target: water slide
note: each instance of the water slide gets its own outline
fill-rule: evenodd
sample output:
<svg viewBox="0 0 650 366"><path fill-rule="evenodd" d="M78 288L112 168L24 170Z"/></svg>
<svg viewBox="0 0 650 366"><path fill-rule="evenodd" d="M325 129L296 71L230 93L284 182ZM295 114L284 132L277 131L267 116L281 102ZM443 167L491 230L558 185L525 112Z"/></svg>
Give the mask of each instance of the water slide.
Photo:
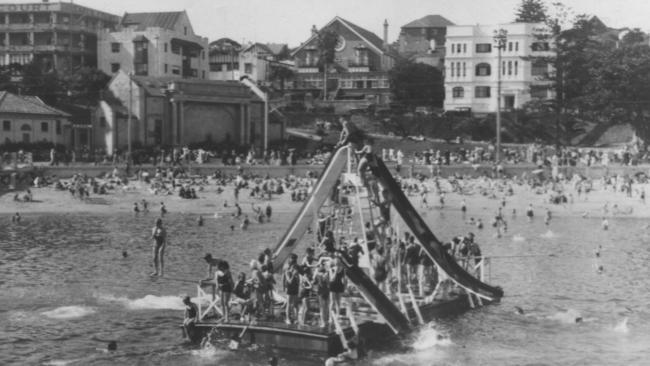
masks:
<svg viewBox="0 0 650 366"><path fill-rule="evenodd" d="M386 322L396 334L403 334L409 330L409 321L406 317L390 299L381 290L361 268L357 266L351 266L344 263L346 270L346 274L348 278L356 287L364 298L372 307L376 312L382 315Z"/></svg>
<svg viewBox="0 0 650 366"><path fill-rule="evenodd" d="M490 300L495 300L503 297L503 289L491 286L482 282L467 272L456 262L454 258L447 253L442 244L434 235L405 195L382 160L376 156L370 163L370 168L373 174L384 188L391 194L391 203L418 240L422 247L433 261L455 282L461 287L483 298Z"/></svg>
<svg viewBox="0 0 650 366"><path fill-rule="evenodd" d="M342 147L336 151L326 165L321 176L317 182L312 193L302 207L294 219L289 228L274 251L274 261L273 265L274 271L278 271L282 266L292 252L296 250L295 246L304 235L309 227L314 223L318 210L326 201L345 167L347 163L349 147Z"/></svg>
<svg viewBox="0 0 650 366"><path fill-rule="evenodd" d="M292 252L296 250L297 243L305 234L309 226L313 224L318 209L325 203L340 176L347 164L349 147L339 148L327 164L312 193L308 199L303 205L275 250L274 255L274 271L279 270ZM375 284L361 268L345 264L347 277L357 288L365 299L386 321L395 333L399 334L409 330L409 323L407 319L394 304Z"/></svg>

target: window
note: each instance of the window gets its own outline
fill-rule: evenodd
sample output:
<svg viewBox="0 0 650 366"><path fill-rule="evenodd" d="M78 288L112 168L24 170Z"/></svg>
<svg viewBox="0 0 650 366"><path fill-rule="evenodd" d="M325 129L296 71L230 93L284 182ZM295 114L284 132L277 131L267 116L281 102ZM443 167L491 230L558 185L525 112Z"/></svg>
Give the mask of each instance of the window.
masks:
<svg viewBox="0 0 650 366"><path fill-rule="evenodd" d="M354 81L355 88L359 89L363 89L364 87L364 81L362 80L356 80L358 81Z"/></svg>
<svg viewBox="0 0 650 366"><path fill-rule="evenodd" d="M465 77L466 75L466 64L464 61L462 64L462 76Z"/></svg>
<svg viewBox="0 0 650 366"><path fill-rule="evenodd" d="M475 97L478 98L489 98L490 96L490 87L488 86L476 86L475 89Z"/></svg>
<svg viewBox="0 0 650 366"><path fill-rule="evenodd" d="M504 75L506 74L506 61L502 61L501 68L501 74Z"/></svg>
<svg viewBox="0 0 650 366"><path fill-rule="evenodd" d="M41 132L48 132L49 128L49 126L48 122L41 122Z"/></svg>
<svg viewBox="0 0 650 366"><path fill-rule="evenodd" d="M168 64L164 64L164 73L167 74L168 72Z"/></svg>
<svg viewBox="0 0 650 366"><path fill-rule="evenodd" d="M481 63L476 66L476 76L487 76L491 75L491 68L490 64L486 63Z"/></svg>
<svg viewBox="0 0 650 366"><path fill-rule="evenodd" d="M515 51L518 51L519 49L519 42L515 42Z"/></svg>
<svg viewBox="0 0 650 366"><path fill-rule="evenodd" d="M482 43L480 44L476 44L476 52L479 53L490 53L492 45L489 43Z"/></svg>
<svg viewBox="0 0 650 366"><path fill-rule="evenodd" d="M460 77L461 73L460 75L460 68L461 64L462 63L458 62L456 64L456 73L457 77Z"/></svg>
<svg viewBox="0 0 650 366"><path fill-rule="evenodd" d="M111 72L114 73L118 72L120 69L121 68L120 63L111 63Z"/></svg>
<svg viewBox="0 0 650 366"><path fill-rule="evenodd" d="M463 53L466 53L467 52L467 48L466 46L468 45L464 44L463 43L462 48Z"/></svg>
<svg viewBox="0 0 650 366"><path fill-rule="evenodd" d="M455 44L451 44L451 49L450 49L452 54L454 53L455 49Z"/></svg>
<svg viewBox="0 0 650 366"><path fill-rule="evenodd" d="M172 53L176 54L180 54L181 50L180 45L173 43L172 44L171 49Z"/></svg>
<svg viewBox="0 0 650 366"><path fill-rule="evenodd" d="M137 63L139 64L134 64L134 69L135 75L142 76L147 76L148 74L148 64L144 63Z"/></svg>
<svg viewBox="0 0 650 366"><path fill-rule="evenodd" d="M61 120L55 120L55 130L57 135L60 135L61 133L62 124L61 126Z"/></svg>
<svg viewBox="0 0 650 366"><path fill-rule="evenodd" d="M455 63L452 62L450 65L451 65L450 69L451 73L451 77L454 77L455 75Z"/></svg>
<svg viewBox="0 0 650 366"><path fill-rule="evenodd" d="M168 52L168 44L166 43L164 43L164 51L165 53Z"/></svg>
<svg viewBox="0 0 650 366"><path fill-rule="evenodd" d="M244 66L245 66L244 71L244 73L249 74L253 73L252 72L253 65L252 64L252 63L245 63Z"/></svg>
<svg viewBox="0 0 650 366"><path fill-rule="evenodd" d="M514 61L514 75L518 75L518 61Z"/></svg>
<svg viewBox="0 0 650 366"><path fill-rule="evenodd" d="M114 43L111 43L111 49L112 53L118 53L120 52L121 44L116 42L112 42Z"/></svg>
<svg viewBox="0 0 650 366"><path fill-rule="evenodd" d="M549 43L547 42L534 42L531 47L532 51L549 51L550 49Z"/></svg>
<svg viewBox="0 0 650 366"><path fill-rule="evenodd" d="M461 44L457 44L457 53L460 53L461 51Z"/></svg>
<svg viewBox="0 0 650 366"><path fill-rule="evenodd" d="M508 75L512 75L512 61L508 61L508 65L507 63L508 68L507 73Z"/></svg>
<svg viewBox="0 0 650 366"><path fill-rule="evenodd" d="M513 42L508 42L508 51L513 51Z"/></svg>
<svg viewBox="0 0 650 366"><path fill-rule="evenodd" d="M187 28L185 25L184 30L184 35L187 35Z"/></svg>
<svg viewBox="0 0 650 366"><path fill-rule="evenodd" d="M99 121L99 125L101 128L105 128L107 123L106 118L102 116L103 117L100 117Z"/></svg>
<svg viewBox="0 0 650 366"><path fill-rule="evenodd" d="M3 123L3 131L11 131L11 121L7 120L4 120Z"/></svg>
<svg viewBox="0 0 650 366"><path fill-rule="evenodd" d="M532 67L531 72L532 76L542 76L546 74L548 70L548 63L544 61L538 60L536 60L532 62Z"/></svg>
<svg viewBox="0 0 650 366"><path fill-rule="evenodd" d="M176 66L173 66L172 69L172 74L176 75L180 75L180 67Z"/></svg>
<svg viewBox="0 0 650 366"><path fill-rule="evenodd" d="M452 90L452 97L455 98L463 98L464 96L464 88L462 87L454 87Z"/></svg>
<svg viewBox="0 0 650 366"><path fill-rule="evenodd" d="M366 83L366 87L369 89L373 88L373 81L371 80L367 80Z"/></svg>
<svg viewBox="0 0 650 366"><path fill-rule="evenodd" d="M541 99L547 98L547 94L548 86L538 85L532 85L530 90L532 99L533 98L543 98Z"/></svg>

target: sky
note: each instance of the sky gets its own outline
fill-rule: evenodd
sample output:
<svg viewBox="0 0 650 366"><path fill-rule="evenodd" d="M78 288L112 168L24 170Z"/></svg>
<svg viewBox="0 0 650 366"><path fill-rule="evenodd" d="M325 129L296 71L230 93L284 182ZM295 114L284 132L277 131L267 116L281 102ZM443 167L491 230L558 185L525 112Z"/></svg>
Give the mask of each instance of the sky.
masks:
<svg viewBox="0 0 650 366"><path fill-rule="evenodd" d="M396 41L401 26L429 14L439 14L458 25L507 23L514 20L514 13L521 0L452 0L448 1L434 0L136 0L76 0L75 3L122 16L126 12L187 11L195 33L212 41L226 36L240 42L286 43L293 48L309 38L312 24L320 28L338 15L383 37L383 23L386 18L389 24L389 42ZM650 25L647 16L650 12L650 0L562 0L577 14L584 13L597 16L609 26L617 28L628 27L649 31ZM33 3L38 1L7 0L12 3Z"/></svg>

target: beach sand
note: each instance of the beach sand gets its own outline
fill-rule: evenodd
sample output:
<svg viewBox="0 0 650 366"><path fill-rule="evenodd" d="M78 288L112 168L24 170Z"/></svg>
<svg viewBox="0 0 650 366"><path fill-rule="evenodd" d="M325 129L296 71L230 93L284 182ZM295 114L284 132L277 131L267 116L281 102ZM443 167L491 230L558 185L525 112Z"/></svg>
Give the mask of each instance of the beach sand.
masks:
<svg viewBox="0 0 650 366"><path fill-rule="evenodd" d="M68 191L58 191L51 187L39 188L31 188L34 202L18 202L13 200L14 194L19 193L22 198L24 191L6 193L0 197L0 214L77 213L108 214L133 212L133 203L144 199L148 201L150 211L156 213L160 211L160 203L164 202L168 212L179 213L213 215L230 215L234 210L233 206L235 202L232 185L227 186L223 192L219 194L215 185L204 186L202 191L197 191L198 199L184 199L174 195L154 195L145 184L137 181L131 183L125 188L110 189L106 195L91 194L88 199L82 200L72 197ZM634 185L633 189L635 193L632 198L621 192L612 192L611 188L605 191L596 185L585 200L584 194L579 199L576 191L568 186L565 192L573 195L573 203L559 204L548 203L549 194L538 194L527 186L513 184L514 195L505 197L507 204L503 215L510 215L513 208L517 210L517 215L523 217L528 204L532 203L536 217L543 217L547 207L552 213L553 217L579 216L586 217L626 217L643 218L650 217L650 204L644 204L636 193L641 188L650 194L650 185ZM473 193L462 195L446 190L444 210L460 210L461 200L465 200L471 212L492 216L505 194L501 192L495 192L496 198L480 194L476 188ZM275 213L296 212L303 203L291 201L289 193L274 195L271 204ZM251 203L264 207L267 201L255 199L249 196L250 190L244 188L240 193L239 202L245 214L252 212ZM428 196L429 205L435 208L439 205L438 194L432 191ZM465 186L476 187L485 183L477 178L464 181ZM420 207L420 195L410 197L416 209ZM607 203L608 210L606 215L604 207ZM224 202L228 202L228 207L224 207Z"/></svg>

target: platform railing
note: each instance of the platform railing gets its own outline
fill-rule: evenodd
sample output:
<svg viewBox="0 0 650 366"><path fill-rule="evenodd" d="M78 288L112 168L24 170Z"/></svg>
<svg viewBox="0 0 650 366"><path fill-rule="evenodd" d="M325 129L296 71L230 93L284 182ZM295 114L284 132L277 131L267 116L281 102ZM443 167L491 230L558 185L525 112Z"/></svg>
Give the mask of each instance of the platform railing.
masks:
<svg viewBox="0 0 650 366"><path fill-rule="evenodd" d="M219 315L223 315L220 306L219 302L220 298L218 294L214 294L214 300L212 293L208 293L204 291L202 285L197 285L197 297L198 309L199 321L203 320L210 312L211 310L215 310ZM204 308L205 303L209 304Z"/></svg>

